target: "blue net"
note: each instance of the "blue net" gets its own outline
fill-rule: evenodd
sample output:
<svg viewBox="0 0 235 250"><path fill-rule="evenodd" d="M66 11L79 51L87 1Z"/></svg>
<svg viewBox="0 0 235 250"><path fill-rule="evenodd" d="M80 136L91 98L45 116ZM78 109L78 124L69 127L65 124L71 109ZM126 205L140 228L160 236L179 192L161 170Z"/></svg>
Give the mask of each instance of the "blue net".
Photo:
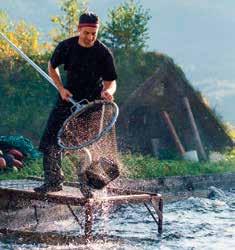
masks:
<svg viewBox="0 0 235 250"><path fill-rule="evenodd" d="M18 135L13 135L15 136L0 136L0 149L15 148L22 152L24 154L28 157L34 159L38 158L42 156L42 154L36 149L35 148L30 140L22 136Z"/></svg>

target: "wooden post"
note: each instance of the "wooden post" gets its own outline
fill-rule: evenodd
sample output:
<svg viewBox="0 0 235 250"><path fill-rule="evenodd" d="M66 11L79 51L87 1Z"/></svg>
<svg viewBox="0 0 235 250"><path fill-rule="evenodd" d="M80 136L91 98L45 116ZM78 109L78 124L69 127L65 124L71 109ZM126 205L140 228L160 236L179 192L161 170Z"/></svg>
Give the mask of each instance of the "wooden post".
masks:
<svg viewBox="0 0 235 250"><path fill-rule="evenodd" d="M158 232L161 234L163 230L163 200L164 199L160 198L159 203L159 209L161 213L161 216L159 218L159 223Z"/></svg>
<svg viewBox="0 0 235 250"><path fill-rule="evenodd" d="M207 160L207 156L203 147L197 126L195 122L195 121L191 108L189 101L187 97L184 97L183 100L183 102L185 106L189 117L190 125L192 129L193 134L195 139L197 149L201 156L203 160Z"/></svg>
<svg viewBox="0 0 235 250"><path fill-rule="evenodd" d="M151 201L154 209L158 216L158 223L157 221L158 227L158 233L161 234L163 230L163 200L161 196L159 195L155 196L152 196L152 197Z"/></svg>
<svg viewBox="0 0 235 250"><path fill-rule="evenodd" d="M162 111L161 113L163 118L166 123L169 130L173 138L175 143L178 150L182 157L185 153L185 150L177 134L173 124L167 112L166 111Z"/></svg>
<svg viewBox="0 0 235 250"><path fill-rule="evenodd" d="M156 158L160 157L159 156L159 139L157 138L151 138L151 141L153 153Z"/></svg>
<svg viewBox="0 0 235 250"><path fill-rule="evenodd" d="M85 231L84 229L85 238L88 240L90 240L92 236L92 230L93 214L93 205L91 201L90 203L89 199L85 205Z"/></svg>

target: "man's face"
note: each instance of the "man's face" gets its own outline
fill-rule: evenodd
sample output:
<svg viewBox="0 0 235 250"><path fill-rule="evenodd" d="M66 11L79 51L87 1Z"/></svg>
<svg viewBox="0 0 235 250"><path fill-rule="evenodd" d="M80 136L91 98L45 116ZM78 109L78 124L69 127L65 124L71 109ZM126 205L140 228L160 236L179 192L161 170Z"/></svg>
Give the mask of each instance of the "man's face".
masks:
<svg viewBox="0 0 235 250"><path fill-rule="evenodd" d="M80 27L78 28L79 34L79 43L83 46L88 48L93 46L97 38L98 32L98 27Z"/></svg>

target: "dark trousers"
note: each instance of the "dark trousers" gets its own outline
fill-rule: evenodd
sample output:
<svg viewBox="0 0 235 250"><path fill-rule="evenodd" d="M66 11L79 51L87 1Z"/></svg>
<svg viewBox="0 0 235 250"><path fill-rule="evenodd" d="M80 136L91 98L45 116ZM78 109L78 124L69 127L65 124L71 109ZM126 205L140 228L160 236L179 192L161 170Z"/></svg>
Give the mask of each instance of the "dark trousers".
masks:
<svg viewBox="0 0 235 250"><path fill-rule="evenodd" d="M43 158L44 178L44 182L51 185L58 185L60 184L64 181L64 177L61 164L62 156L62 150L58 147L51 147L45 154L44 152Z"/></svg>
<svg viewBox="0 0 235 250"><path fill-rule="evenodd" d="M57 141L57 134L59 130L62 126L64 122L68 117L71 113L70 109L71 105L67 103L58 101L56 105L50 114L46 127L40 142L39 149L43 154L43 163L45 183L52 185L56 185L62 183L64 179L63 172L61 167L62 153L62 149L58 146Z"/></svg>

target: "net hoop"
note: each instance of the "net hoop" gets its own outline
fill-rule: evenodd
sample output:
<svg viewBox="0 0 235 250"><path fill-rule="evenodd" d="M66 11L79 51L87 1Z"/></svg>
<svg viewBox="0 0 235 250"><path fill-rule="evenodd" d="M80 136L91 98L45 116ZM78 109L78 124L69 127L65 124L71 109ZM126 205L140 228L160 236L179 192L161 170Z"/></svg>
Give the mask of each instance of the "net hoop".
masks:
<svg viewBox="0 0 235 250"><path fill-rule="evenodd" d="M58 144L62 149L67 150L79 150L92 144L97 141L102 137L108 132L109 132L116 122L119 114L119 109L116 103L110 101L102 100L96 100L92 102L87 102L85 99L85 104L80 104L84 102L84 100L82 100L82 101L73 106L71 109L73 111L71 115L65 120L62 126L57 135L57 140ZM82 144L74 146L68 146L64 144L62 138L61 140L62 133L63 135L64 128L74 117L80 115L90 108L101 104L108 104L112 106L114 113L114 114L111 121L108 126L104 127L98 134L88 141Z"/></svg>

